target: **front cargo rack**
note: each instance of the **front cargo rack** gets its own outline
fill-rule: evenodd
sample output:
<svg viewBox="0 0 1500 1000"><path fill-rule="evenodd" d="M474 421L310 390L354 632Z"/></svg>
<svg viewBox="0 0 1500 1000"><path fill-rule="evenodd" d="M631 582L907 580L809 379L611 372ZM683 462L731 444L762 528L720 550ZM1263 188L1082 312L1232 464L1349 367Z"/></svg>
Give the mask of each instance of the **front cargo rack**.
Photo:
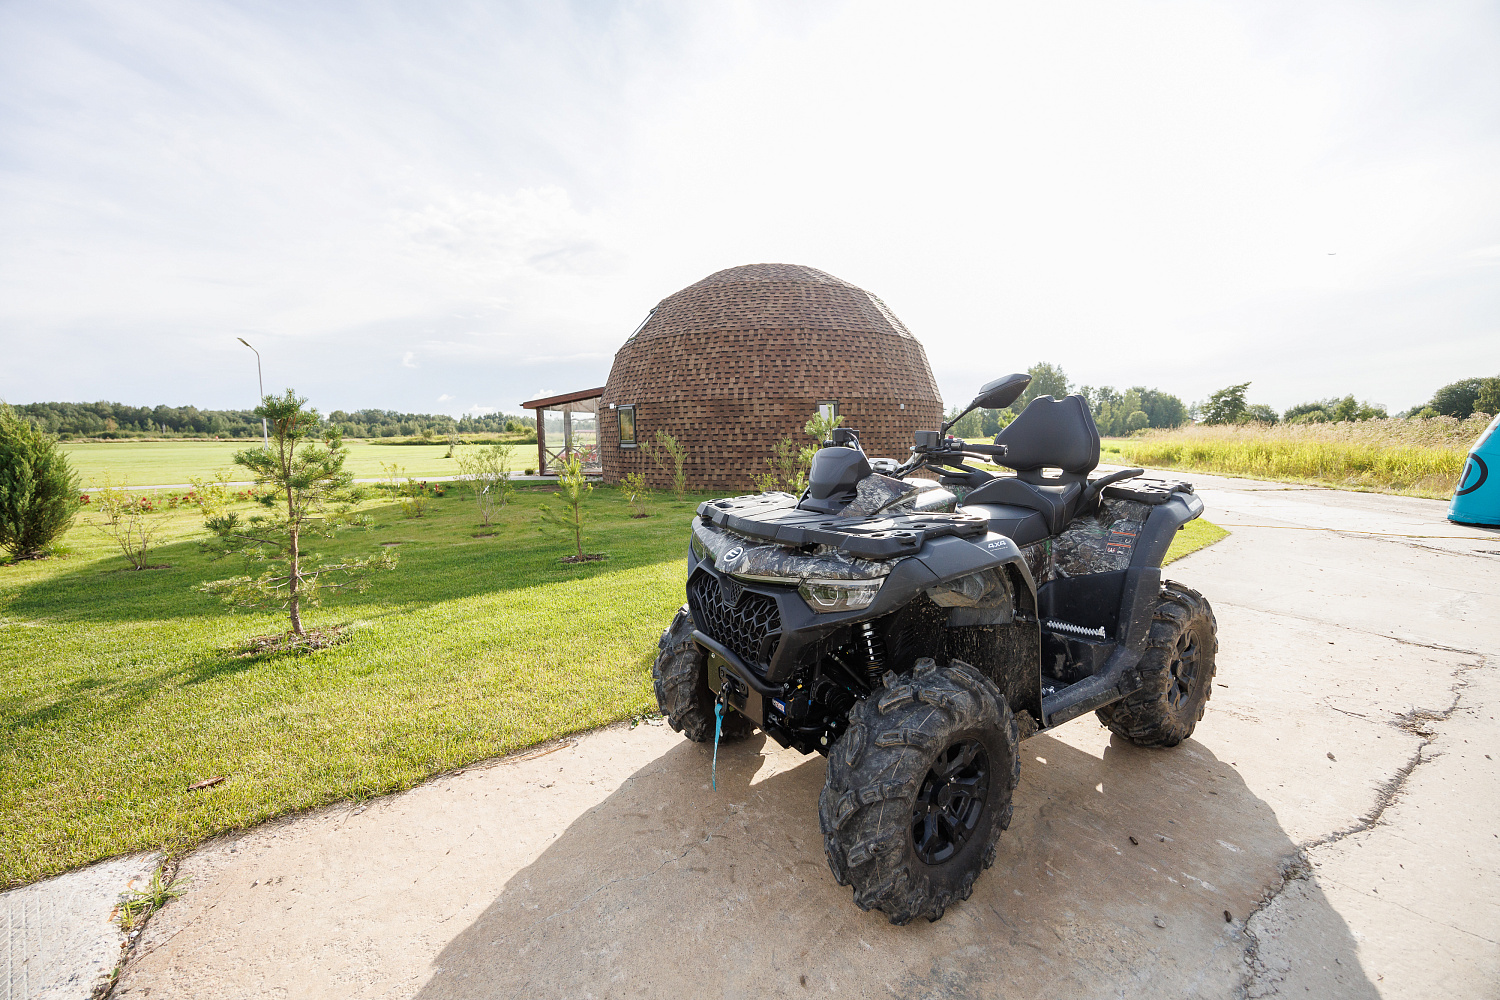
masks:
<svg viewBox="0 0 1500 1000"><path fill-rule="evenodd" d="M831 545L850 555L870 559L888 559L917 553L926 539L944 536L972 537L986 534L989 522L982 516L954 513L900 513L861 517L847 517L797 509L797 498L789 494L769 493L702 502L696 513L706 522L747 537L793 547Z"/></svg>

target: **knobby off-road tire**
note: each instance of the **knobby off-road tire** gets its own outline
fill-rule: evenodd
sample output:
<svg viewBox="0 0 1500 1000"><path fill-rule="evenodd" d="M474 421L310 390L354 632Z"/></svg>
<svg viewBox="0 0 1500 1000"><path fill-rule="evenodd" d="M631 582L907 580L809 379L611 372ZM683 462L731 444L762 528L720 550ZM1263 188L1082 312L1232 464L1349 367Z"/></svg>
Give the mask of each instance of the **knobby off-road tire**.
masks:
<svg viewBox="0 0 1500 1000"><path fill-rule="evenodd" d="M879 908L898 926L922 915L936 921L954 899L968 899L980 871L993 865L997 840L1012 817L1012 792L1019 779L1018 726L1004 697L995 684L970 665L956 660L943 668L924 658L908 676L886 673L885 685L851 710L849 726L832 751L818 810L830 867L839 885L853 885L854 902L863 909Z"/></svg>
<svg viewBox="0 0 1500 1000"><path fill-rule="evenodd" d="M1096 711L1098 719L1115 733L1142 747L1174 747L1191 735L1202 716L1211 694L1217 648L1216 621L1209 603L1198 592L1172 581L1166 581L1155 607L1145 653L1137 667L1145 684L1122 700Z"/></svg>
<svg viewBox="0 0 1500 1000"><path fill-rule="evenodd" d="M712 741L715 726L714 695L707 684L707 656L691 638L695 625L690 609L683 605L659 641L659 653L652 670L654 688L660 710L672 727L693 742ZM721 741L741 739L754 733L755 725L742 714L726 708L722 722Z"/></svg>

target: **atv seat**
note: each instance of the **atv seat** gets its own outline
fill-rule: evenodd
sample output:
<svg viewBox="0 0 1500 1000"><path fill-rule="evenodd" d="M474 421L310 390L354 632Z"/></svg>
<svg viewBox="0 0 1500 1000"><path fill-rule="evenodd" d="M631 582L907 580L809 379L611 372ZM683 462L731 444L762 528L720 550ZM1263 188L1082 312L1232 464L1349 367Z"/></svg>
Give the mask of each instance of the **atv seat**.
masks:
<svg viewBox="0 0 1500 1000"><path fill-rule="evenodd" d="M996 443L1006 445L1006 454L995 461L1016 471L1016 476L991 480L964 497L964 505L997 504L1041 513L1049 534L1060 534L1077 513L1098 494L1088 489L1088 475L1099 465L1100 441L1095 423L1084 397L1074 394L1059 401L1050 396L1038 397L996 437ZM1058 477L1043 477L1043 469L1061 469Z"/></svg>

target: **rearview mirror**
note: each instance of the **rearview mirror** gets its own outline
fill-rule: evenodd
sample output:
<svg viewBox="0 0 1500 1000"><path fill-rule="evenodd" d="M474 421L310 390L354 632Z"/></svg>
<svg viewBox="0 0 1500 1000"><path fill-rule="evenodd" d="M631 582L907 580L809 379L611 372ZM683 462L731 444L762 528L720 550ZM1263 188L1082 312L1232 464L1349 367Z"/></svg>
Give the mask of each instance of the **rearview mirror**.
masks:
<svg viewBox="0 0 1500 1000"><path fill-rule="evenodd" d="M1005 376L984 385L969 406L968 411L979 408L992 409L1001 409L1009 406L1021 395L1031 380L1030 375L1017 373Z"/></svg>

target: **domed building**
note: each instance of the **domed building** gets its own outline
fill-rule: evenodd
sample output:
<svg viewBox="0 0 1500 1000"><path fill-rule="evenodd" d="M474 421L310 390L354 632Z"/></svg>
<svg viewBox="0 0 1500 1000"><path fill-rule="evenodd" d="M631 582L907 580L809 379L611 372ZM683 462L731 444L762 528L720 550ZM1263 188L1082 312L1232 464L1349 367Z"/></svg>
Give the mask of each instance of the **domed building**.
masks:
<svg viewBox="0 0 1500 1000"><path fill-rule="evenodd" d="M942 400L921 344L877 296L825 272L796 264L754 264L719 271L662 300L618 351L598 406L599 457L605 483L616 483L626 473L643 472L654 487L669 486L671 477L653 462L644 448L663 429L687 447L687 480L691 488L746 489L769 470L766 461L782 438L811 445L802 427L819 409L836 411L845 425L861 431L861 443L870 456L906 457L915 429L937 429L942 419Z"/></svg>

